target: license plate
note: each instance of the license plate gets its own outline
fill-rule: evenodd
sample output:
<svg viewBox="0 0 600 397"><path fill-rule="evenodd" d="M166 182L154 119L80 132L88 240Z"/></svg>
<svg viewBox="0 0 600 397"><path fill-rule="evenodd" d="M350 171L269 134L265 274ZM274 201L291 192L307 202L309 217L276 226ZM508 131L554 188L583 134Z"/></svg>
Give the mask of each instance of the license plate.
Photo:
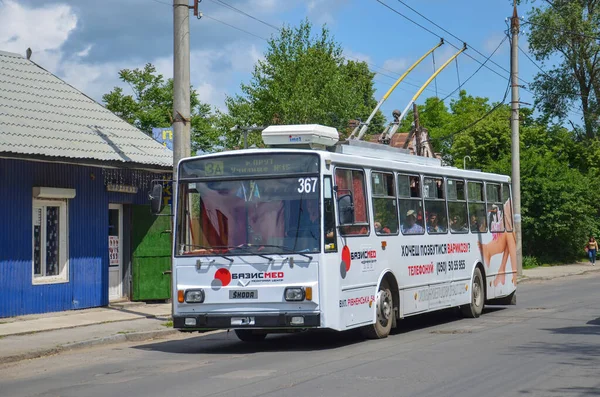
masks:
<svg viewBox="0 0 600 397"><path fill-rule="evenodd" d="M258 291L256 290L230 290L229 293L229 299L258 299Z"/></svg>
<svg viewBox="0 0 600 397"><path fill-rule="evenodd" d="M250 326L255 325L255 318L253 317L235 317L231 318L231 325L234 326Z"/></svg>

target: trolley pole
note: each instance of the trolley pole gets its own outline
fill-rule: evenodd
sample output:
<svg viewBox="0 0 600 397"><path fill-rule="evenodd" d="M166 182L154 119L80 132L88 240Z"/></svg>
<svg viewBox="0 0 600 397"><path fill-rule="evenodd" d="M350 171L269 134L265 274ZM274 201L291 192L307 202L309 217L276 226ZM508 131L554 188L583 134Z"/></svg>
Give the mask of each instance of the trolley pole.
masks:
<svg viewBox="0 0 600 397"><path fill-rule="evenodd" d="M520 172L520 150L519 127L519 93L518 70L518 46L519 20L515 1L514 6L513 15L511 19L511 84L512 88L511 103L511 135L512 141L511 145L512 165L512 197L514 220L514 228L516 240L517 274L522 276L522 239L521 216Z"/></svg>
<svg viewBox="0 0 600 397"><path fill-rule="evenodd" d="M182 158L190 156L191 149L190 140L190 50L189 27L189 18L190 8L188 4L188 0L173 0L174 57L173 60L173 113L173 180L176 184L177 176L177 164Z"/></svg>

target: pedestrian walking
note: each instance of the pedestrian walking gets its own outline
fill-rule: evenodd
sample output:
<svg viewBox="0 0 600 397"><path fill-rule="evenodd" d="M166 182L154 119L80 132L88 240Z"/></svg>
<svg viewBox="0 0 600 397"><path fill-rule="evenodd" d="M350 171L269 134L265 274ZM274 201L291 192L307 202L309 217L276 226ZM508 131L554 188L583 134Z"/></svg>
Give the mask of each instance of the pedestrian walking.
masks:
<svg viewBox="0 0 600 397"><path fill-rule="evenodd" d="M590 236L590 237L586 245L585 250L587 251L590 261L590 263L595 267L596 255L598 248L598 244L593 236Z"/></svg>

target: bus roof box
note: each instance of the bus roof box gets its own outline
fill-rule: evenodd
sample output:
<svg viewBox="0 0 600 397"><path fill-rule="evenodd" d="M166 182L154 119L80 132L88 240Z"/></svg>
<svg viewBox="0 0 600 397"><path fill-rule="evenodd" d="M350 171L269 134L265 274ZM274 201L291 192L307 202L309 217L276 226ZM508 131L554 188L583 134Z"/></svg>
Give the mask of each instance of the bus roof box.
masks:
<svg viewBox="0 0 600 397"><path fill-rule="evenodd" d="M271 147L298 148L315 149L324 149L327 147L334 146L339 140L339 136L338 132L335 128L316 124L309 124L305 125L276 125L265 128L262 132L263 143Z"/></svg>

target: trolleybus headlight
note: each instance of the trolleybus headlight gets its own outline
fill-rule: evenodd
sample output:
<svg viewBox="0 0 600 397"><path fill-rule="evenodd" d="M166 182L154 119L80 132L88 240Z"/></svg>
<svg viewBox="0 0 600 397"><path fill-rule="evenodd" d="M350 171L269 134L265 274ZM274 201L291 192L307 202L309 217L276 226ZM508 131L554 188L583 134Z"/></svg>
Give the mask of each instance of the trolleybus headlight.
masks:
<svg viewBox="0 0 600 397"><path fill-rule="evenodd" d="M289 287L285 289L285 300L288 301L301 301L305 299L305 291L303 287Z"/></svg>
<svg viewBox="0 0 600 397"><path fill-rule="evenodd" d="M195 290L187 290L185 293L185 302L188 303L201 303L204 301L205 295L203 290L202 289L199 289Z"/></svg>

